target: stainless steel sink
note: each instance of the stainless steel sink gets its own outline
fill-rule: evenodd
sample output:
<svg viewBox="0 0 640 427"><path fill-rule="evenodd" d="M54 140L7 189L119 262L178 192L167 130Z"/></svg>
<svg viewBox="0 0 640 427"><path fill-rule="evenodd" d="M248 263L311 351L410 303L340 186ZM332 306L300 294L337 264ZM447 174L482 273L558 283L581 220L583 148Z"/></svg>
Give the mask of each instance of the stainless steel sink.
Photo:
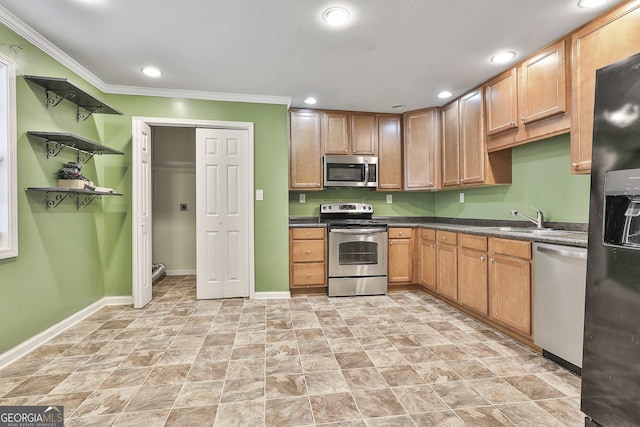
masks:
<svg viewBox="0 0 640 427"><path fill-rule="evenodd" d="M499 231L517 234L535 235L542 236L547 235L568 234L572 233L571 231L563 230L548 228L534 228L514 227L506 226L504 227L483 227L481 228L487 231Z"/></svg>

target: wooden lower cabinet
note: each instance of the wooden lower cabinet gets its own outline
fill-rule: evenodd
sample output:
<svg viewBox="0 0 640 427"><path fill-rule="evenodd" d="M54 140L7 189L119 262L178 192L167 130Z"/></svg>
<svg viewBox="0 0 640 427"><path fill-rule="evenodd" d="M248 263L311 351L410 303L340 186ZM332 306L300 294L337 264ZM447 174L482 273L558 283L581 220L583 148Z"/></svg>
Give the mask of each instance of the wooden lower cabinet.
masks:
<svg viewBox="0 0 640 427"><path fill-rule="evenodd" d="M290 240L289 244L290 256L290 289L295 289L327 286L326 261L326 229L322 228L290 228L289 233Z"/></svg>
<svg viewBox="0 0 640 427"><path fill-rule="evenodd" d="M412 228L389 228L388 233L388 282L391 284L412 284L412 259L413 249Z"/></svg>
<svg viewBox="0 0 640 427"><path fill-rule="evenodd" d="M437 293L452 300L458 300L457 250L457 235L455 232L443 231L438 230L436 233L437 244L436 283L436 289Z"/></svg>
<svg viewBox="0 0 640 427"><path fill-rule="evenodd" d="M489 245L489 314L490 318L510 329L527 336L532 336L532 251L530 242L496 238L489 238Z"/></svg>
<svg viewBox="0 0 640 427"><path fill-rule="evenodd" d="M420 243L420 249L418 265L419 276L418 279L418 283L422 286L435 291L436 289L436 255L435 230L431 229L420 229L419 235Z"/></svg>
<svg viewBox="0 0 640 427"><path fill-rule="evenodd" d="M459 234L458 241L458 302L466 307L486 316L488 313L488 274L487 237L477 235Z"/></svg>

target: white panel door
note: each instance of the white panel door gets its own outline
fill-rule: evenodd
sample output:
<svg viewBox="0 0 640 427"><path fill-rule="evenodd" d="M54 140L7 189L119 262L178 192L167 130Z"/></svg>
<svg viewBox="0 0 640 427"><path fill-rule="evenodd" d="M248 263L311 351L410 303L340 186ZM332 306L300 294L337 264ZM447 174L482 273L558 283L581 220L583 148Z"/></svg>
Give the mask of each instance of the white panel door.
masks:
<svg viewBox="0 0 640 427"><path fill-rule="evenodd" d="M133 203L137 204L136 209L137 215L133 218L134 226L139 232L134 234L133 259L133 271L134 283L133 290L134 308L142 308L152 300L152 257L152 211L151 164L152 160L151 153L151 128L145 123L137 121L133 134L137 141L132 145L136 148L133 154L134 173L138 175L133 177Z"/></svg>
<svg viewBox="0 0 640 427"><path fill-rule="evenodd" d="M249 180L248 130L219 129L200 129L196 130L196 196L197 294L198 299L210 298L243 297L249 296L249 280L250 264L249 243L250 197L252 197L252 184Z"/></svg>

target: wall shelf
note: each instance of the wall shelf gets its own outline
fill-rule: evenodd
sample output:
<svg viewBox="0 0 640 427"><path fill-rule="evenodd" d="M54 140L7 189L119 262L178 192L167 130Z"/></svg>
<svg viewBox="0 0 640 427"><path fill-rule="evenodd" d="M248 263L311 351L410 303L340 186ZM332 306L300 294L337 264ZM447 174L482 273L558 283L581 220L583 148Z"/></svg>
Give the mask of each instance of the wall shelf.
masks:
<svg viewBox="0 0 640 427"><path fill-rule="evenodd" d="M25 75L24 78L44 88L46 95L46 107L56 107L62 100L67 99L77 106L76 120L80 121L84 121L93 114L110 114L123 115L123 113L110 106L74 85L66 79L62 78L34 76Z"/></svg>
<svg viewBox="0 0 640 427"><path fill-rule="evenodd" d="M104 196L123 196L123 194L114 192L104 192L70 188L58 187L27 187L26 190L31 191L45 192L45 199L47 204L47 208L55 208L63 201L68 198L75 198L77 210L87 206L97 199L101 199Z"/></svg>
<svg viewBox="0 0 640 427"><path fill-rule="evenodd" d="M60 152L65 147L77 150L78 154L77 156L78 162L85 163L95 155L109 154L118 155L122 155L125 153L100 144L70 133L56 132L28 131L26 135L40 138L46 142L47 158L56 157ZM81 153L87 154L83 157Z"/></svg>

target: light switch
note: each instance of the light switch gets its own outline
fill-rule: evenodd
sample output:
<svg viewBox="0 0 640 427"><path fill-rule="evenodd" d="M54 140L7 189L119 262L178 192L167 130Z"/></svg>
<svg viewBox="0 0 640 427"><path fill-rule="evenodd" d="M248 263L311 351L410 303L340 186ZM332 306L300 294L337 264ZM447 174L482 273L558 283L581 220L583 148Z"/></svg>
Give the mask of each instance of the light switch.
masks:
<svg viewBox="0 0 640 427"><path fill-rule="evenodd" d="M387 195L386 196L386 202L387 204L391 204L393 200L393 195L389 194Z"/></svg>
<svg viewBox="0 0 640 427"><path fill-rule="evenodd" d="M300 193L302 194L299 194L299 203L303 204L306 203L306 195L304 193Z"/></svg>
<svg viewBox="0 0 640 427"><path fill-rule="evenodd" d="M464 203L464 193L459 193L459 201L460 203Z"/></svg>
<svg viewBox="0 0 640 427"><path fill-rule="evenodd" d="M264 193L262 189L257 189L256 192L256 200L260 201L264 200Z"/></svg>

